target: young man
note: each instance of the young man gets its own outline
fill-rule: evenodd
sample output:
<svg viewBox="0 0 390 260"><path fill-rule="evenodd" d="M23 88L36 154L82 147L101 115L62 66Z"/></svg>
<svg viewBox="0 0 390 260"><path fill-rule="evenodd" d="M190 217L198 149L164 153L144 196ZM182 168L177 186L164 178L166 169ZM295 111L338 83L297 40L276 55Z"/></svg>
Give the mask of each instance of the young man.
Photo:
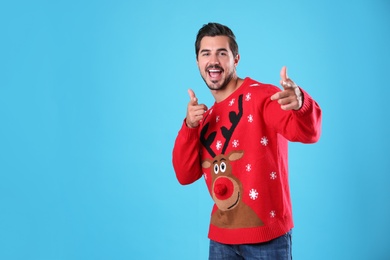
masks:
<svg viewBox="0 0 390 260"><path fill-rule="evenodd" d="M197 62L201 75L216 101L209 110L204 104L199 104L195 94L192 90L188 91L190 99L188 104L186 117L176 139L173 151L173 164L178 181L183 185L192 183L203 176L211 196L215 203L212 212L209 230L210 246L209 259L291 259L291 232L293 224L288 178L287 141L314 143L319 139L321 126L321 111L316 102L287 76L286 67L282 68L280 73L283 90L271 85L258 82L250 78L239 78L235 72L240 58L234 34L227 26L210 22L199 30L195 45Z"/></svg>

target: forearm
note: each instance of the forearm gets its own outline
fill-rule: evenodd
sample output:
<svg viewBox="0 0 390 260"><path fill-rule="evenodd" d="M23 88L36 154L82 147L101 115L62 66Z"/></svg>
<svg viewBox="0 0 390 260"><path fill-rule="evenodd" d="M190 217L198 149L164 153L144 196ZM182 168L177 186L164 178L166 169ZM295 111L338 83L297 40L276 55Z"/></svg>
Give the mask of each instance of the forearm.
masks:
<svg viewBox="0 0 390 260"><path fill-rule="evenodd" d="M299 110L294 112L295 124L296 131L295 132L295 140L305 143L314 143L318 141L320 137L321 133L322 112L318 104L311 97L308 93L301 89L303 96L303 105Z"/></svg>
<svg viewBox="0 0 390 260"><path fill-rule="evenodd" d="M198 128L192 129L187 127L184 122L181 128L175 141L172 156L172 161L176 176L179 182L184 185L192 183L199 179L202 175L202 170L200 162L199 146Z"/></svg>
<svg viewBox="0 0 390 260"><path fill-rule="evenodd" d="M303 101L301 108L298 110L292 110L286 111L282 110L277 102L271 101L266 102L264 110L264 116L267 124L274 129L280 134L290 141L306 143L314 143L318 141L321 133L321 110L317 103L314 101L308 93L301 89Z"/></svg>

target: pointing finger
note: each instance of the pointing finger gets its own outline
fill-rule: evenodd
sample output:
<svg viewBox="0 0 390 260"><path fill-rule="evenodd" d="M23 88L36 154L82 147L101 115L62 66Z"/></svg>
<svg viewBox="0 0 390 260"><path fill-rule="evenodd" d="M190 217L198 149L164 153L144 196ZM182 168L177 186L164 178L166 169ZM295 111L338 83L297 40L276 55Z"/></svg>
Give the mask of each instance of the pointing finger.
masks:
<svg viewBox="0 0 390 260"><path fill-rule="evenodd" d="M271 96L271 100L274 101L272 100L277 100L281 98L280 96L280 92L276 93L275 94Z"/></svg>

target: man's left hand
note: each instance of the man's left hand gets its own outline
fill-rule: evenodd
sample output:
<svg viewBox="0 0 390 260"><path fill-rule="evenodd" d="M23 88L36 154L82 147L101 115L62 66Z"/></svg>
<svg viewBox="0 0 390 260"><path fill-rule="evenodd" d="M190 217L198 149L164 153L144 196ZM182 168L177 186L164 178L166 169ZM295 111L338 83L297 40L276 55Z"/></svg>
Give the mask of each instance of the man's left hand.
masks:
<svg viewBox="0 0 390 260"><path fill-rule="evenodd" d="M302 93L298 86L290 79L288 78L287 73L287 69L285 66L281 68L280 74L281 78L280 82L281 86L282 84L283 90L271 96L271 100L277 100L283 110L298 110L301 108L302 104Z"/></svg>

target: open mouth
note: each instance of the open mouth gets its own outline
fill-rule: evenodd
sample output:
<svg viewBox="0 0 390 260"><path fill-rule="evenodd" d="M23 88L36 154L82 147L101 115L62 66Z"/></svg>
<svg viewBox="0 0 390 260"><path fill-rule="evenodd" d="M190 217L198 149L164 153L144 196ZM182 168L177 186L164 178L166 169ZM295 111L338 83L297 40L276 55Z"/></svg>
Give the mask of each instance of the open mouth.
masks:
<svg viewBox="0 0 390 260"><path fill-rule="evenodd" d="M216 80L220 79L221 76L223 71L221 68L209 68L211 69L207 69L208 74L211 80Z"/></svg>

